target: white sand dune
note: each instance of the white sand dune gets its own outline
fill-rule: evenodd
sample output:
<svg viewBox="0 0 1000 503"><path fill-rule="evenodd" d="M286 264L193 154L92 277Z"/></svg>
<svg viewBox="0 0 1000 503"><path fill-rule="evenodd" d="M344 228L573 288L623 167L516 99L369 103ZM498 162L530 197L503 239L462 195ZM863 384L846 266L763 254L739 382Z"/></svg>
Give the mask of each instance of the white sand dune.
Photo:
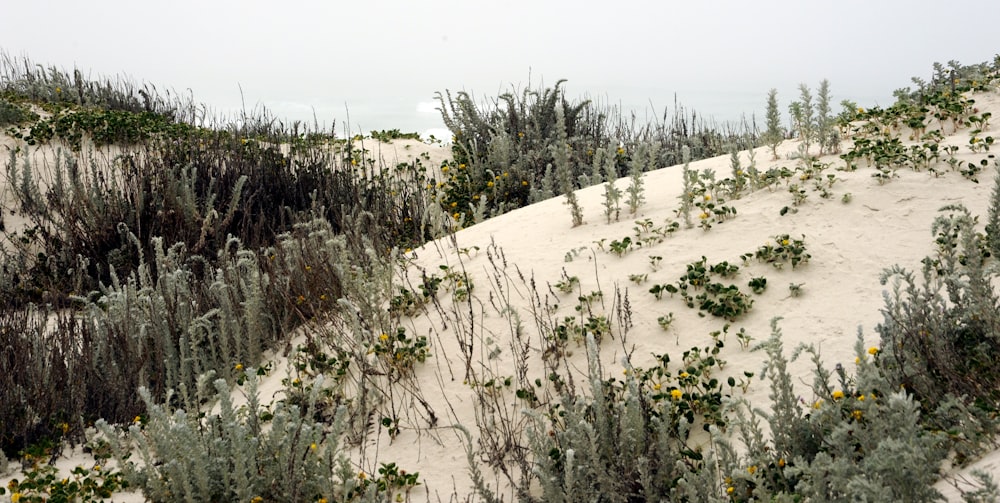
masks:
<svg viewBox="0 0 1000 503"><path fill-rule="evenodd" d="M783 217L779 210L793 203L784 183L726 202L737 208L737 216L708 230L682 228L659 244L641 246L620 257L607 251L610 241L633 235L637 220L650 219L656 227L675 219L681 192L681 166L666 167L644 175L646 203L633 216L624 208L619 222L604 223L601 186L577 191L586 224L573 228L568 206L558 197L496 217L414 251L412 275L422 268L434 273L441 264L466 270L475 286L476 345L491 339L502 351L496 359L476 358L474 369L481 377L486 367L499 376L513 375L515 367L510 347L511 326L489 302L493 272L487 252L501 250L515 280L514 265L535 280L543 297L564 273L579 277L581 293L602 290L605 314L612 310L615 289L627 290L634 324L624 340L618 330L600 346L606 373L621 376L625 350L632 351L634 366L650 366L653 353L669 353L677 359L688 347L708 345L711 331L721 330L726 320L700 316L676 298L655 299L647 290L655 283L673 283L685 272L685 265L706 256L710 264L724 261L743 266L740 257L782 234L803 238L811 261L793 270L750 261L732 282L743 285L754 275L767 277L768 290L754 297L753 310L734 321L720 357L728 362L725 373L740 376L745 369L759 375L765 353L743 350L733 334L742 327L757 343L769 337L771 320L779 316L786 351L803 342L818 347L827 366L854 366L853 346L860 326L868 346L879 342L874 327L880 322L883 290L878 278L883 269L896 264L915 271L935 249L930 229L940 207L961 202L975 215L985 215L994 178L989 168L976 184L949 170L938 178L927 172L898 171L898 177L880 186L868 166L851 173L834 170L844 164L836 155L819 159L833 165L827 172L838 177L827 200L807 187L808 199ZM448 426L462 424L476 436L475 393L464 381L464 366L454 319L445 324L440 313L434 311L404 321L409 333L430 334L432 358L417 368L414 381L440 420L431 429L409 401L400 405L411 409L395 439L382 429L366 448L366 460L353 453L361 468L370 472L381 462L391 461L410 471L419 471L422 484L409 495L413 501L447 499L454 490L463 495L471 491L463 436ZM520 314L531 352L528 365L532 377L542 374L541 342L531 315L527 285L515 281L507 287L513 308ZM765 148L756 151L757 170L797 164L786 157L797 149L796 141L787 141L780 147L781 160L772 161ZM810 364L803 359L792 364L798 395L812 403ZM755 406L768 407L768 383L755 376L745 396ZM730 157L724 156L691 163L691 170L713 169L722 178L730 175ZM985 156L968 151L968 129L962 129L943 142L961 146L959 157L972 162ZM1000 95L976 94L977 107L1000 117ZM560 307L554 317L572 316L577 294L555 294ZM994 453L975 465L1000 476L1000 454ZM455 305L449 295L441 295L444 314L467 312L468 304ZM285 373L276 370L261 387L270 398ZM957 491L944 480L936 486L955 502L959 499ZM673 312L674 321L666 332L657 325L657 317ZM581 369L587 368L582 346L570 359ZM60 465L88 464L86 457L78 453ZM628 280L632 274L648 274L648 281L640 286ZM801 284L800 296L790 295L790 283ZM654 271L650 255L663 257ZM422 147L416 144L403 148L407 154ZM624 190L629 181L623 178L617 185ZM115 500L142 499L133 494ZM747 153L743 152L740 161L747 166ZM490 349L476 349L483 357ZM958 472L967 477L971 467Z"/></svg>

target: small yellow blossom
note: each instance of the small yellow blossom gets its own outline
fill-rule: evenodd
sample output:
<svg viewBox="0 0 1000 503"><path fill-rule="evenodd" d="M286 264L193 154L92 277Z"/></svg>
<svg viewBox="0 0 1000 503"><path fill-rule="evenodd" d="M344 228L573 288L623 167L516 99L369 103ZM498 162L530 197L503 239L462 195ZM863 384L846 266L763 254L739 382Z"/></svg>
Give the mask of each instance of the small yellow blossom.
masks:
<svg viewBox="0 0 1000 503"><path fill-rule="evenodd" d="M450 206L453 208L457 207L458 202L452 202L451 201Z"/></svg>
<svg viewBox="0 0 1000 503"><path fill-rule="evenodd" d="M491 188L494 187L494 183L493 181L489 181L488 183L487 181L487 187Z"/></svg>
<svg viewBox="0 0 1000 503"><path fill-rule="evenodd" d="M683 379L689 377L689 375L686 371L679 373L679 377Z"/></svg>
<svg viewBox="0 0 1000 503"><path fill-rule="evenodd" d="M362 480L364 480L367 478L367 474L363 471L360 471L358 474L358 478Z"/></svg>
<svg viewBox="0 0 1000 503"><path fill-rule="evenodd" d="M877 355L878 351L879 352L878 348L873 346L868 349L868 353L871 355Z"/></svg>
<svg viewBox="0 0 1000 503"><path fill-rule="evenodd" d="M860 361L860 357L856 357L854 361L856 363L854 364L859 364L861 360Z"/></svg>
<svg viewBox="0 0 1000 503"><path fill-rule="evenodd" d="M56 87L56 91L57 93L61 93L62 92L61 87Z"/></svg>
<svg viewBox="0 0 1000 503"><path fill-rule="evenodd" d="M704 220L708 218L709 216L709 214L704 212L699 215L700 220L701 219Z"/></svg>
<svg viewBox="0 0 1000 503"><path fill-rule="evenodd" d="M327 503L327 499L325 498L321 498L317 500L317 503Z"/></svg>
<svg viewBox="0 0 1000 503"><path fill-rule="evenodd" d="M676 400L680 400L682 398L683 394L679 389L674 389L670 391L671 398L676 401Z"/></svg>
<svg viewBox="0 0 1000 503"><path fill-rule="evenodd" d="M730 486L726 489L727 494L732 494L734 491L734 487Z"/></svg>
<svg viewBox="0 0 1000 503"><path fill-rule="evenodd" d="M301 380L298 378L294 378L291 382L293 386L298 386L301 384Z"/></svg>
<svg viewBox="0 0 1000 503"><path fill-rule="evenodd" d="M133 421L135 424L141 423L142 419L140 415L136 415Z"/></svg>
<svg viewBox="0 0 1000 503"><path fill-rule="evenodd" d="M617 152L618 155L624 155L625 152L623 148L621 147L619 147L616 152Z"/></svg>
<svg viewBox="0 0 1000 503"><path fill-rule="evenodd" d="M92 469L92 470L96 472L100 472L101 471L101 467L99 464L95 464Z"/></svg>
<svg viewBox="0 0 1000 503"><path fill-rule="evenodd" d="M18 503L20 500L22 496L20 492L16 492L11 495L11 503Z"/></svg>
<svg viewBox="0 0 1000 503"><path fill-rule="evenodd" d="M659 390L661 389L661 384L659 383L657 383L653 385L653 389L658 391Z"/></svg>
<svg viewBox="0 0 1000 503"><path fill-rule="evenodd" d="M389 338L388 334L384 333L382 333L379 337L380 340L384 342L387 341L388 341Z"/></svg>
<svg viewBox="0 0 1000 503"><path fill-rule="evenodd" d="M781 246L788 246L790 243L791 242L787 239L783 239L781 244L783 245Z"/></svg>
<svg viewBox="0 0 1000 503"><path fill-rule="evenodd" d="M352 158L350 162L352 166L357 166L357 160Z"/></svg>
<svg viewBox="0 0 1000 503"><path fill-rule="evenodd" d="M861 394L863 395L858 396L858 398L856 398L860 401L864 401L865 399L865 395Z"/></svg>
<svg viewBox="0 0 1000 503"><path fill-rule="evenodd" d="M312 452L316 452L318 448L317 444L315 443L311 443L310 448L310 449Z"/></svg>
<svg viewBox="0 0 1000 503"><path fill-rule="evenodd" d="M857 421L861 420L863 414L861 410L854 410L852 413L853 418Z"/></svg>
<svg viewBox="0 0 1000 503"><path fill-rule="evenodd" d="M444 173L447 173L449 170L449 166L442 166L441 170L443 174Z"/></svg>
<svg viewBox="0 0 1000 503"><path fill-rule="evenodd" d="M263 498L259 496L255 496L255 497L251 499L251 503L261 503L263 502Z"/></svg>
<svg viewBox="0 0 1000 503"><path fill-rule="evenodd" d="M464 170L466 168L466 164L462 163L458 165L460 170Z"/></svg>
<svg viewBox="0 0 1000 503"><path fill-rule="evenodd" d="M522 181L521 184L523 186L528 186L528 182L526 181Z"/></svg>
<svg viewBox="0 0 1000 503"><path fill-rule="evenodd" d="M823 401L821 400L816 400L818 401L814 402L813 407L815 409L820 409L822 405Z"/></svg>
<svg viewBox="0 0 1000 503"><path fill-rule="evenodd" d="M754 473L758 470L757 469L756 465L751 465L751 466L747 468L748 473L751 475L756 474Z"/></svg>
<svg viewBox="0 0 1000 503"><path fill-rule="evenodd" d="M235 363L234 369L237 373L238 372L242 371L244 367L243 366L241 363L237 363L236 365Z"/></svg>
<svg viewBox="0 0 1000 503"><path fill-rule="evenodd" d="M858 113L861 114L865 113L865 109L861 107L860 106L857 110Z"/></svg>
<svg viewBox="0 0 1000 503"><path fill-rule="evenodd" d="M786 464L784 458L779 458L778 463L779 468L783 468Z"/></svg>
<svg viewBox="0 0 1000 503"><path fill-rule="evenodd" d="M713 197L709 194L705 194L704 196L704 200L706 201L710 201L712 198Z"/></svg>
<svg viewBox="0 0 1000 503"><path fill-rule="evenodd" d="M525 136L524 132L518 132L518 136L519 138L523 138Z"/></svg>
<svg viewBox="0 0 1000 503"><path fill-rule="evenodd" d="M836 390L832 394L833 399L837 400L838 399L842 399L844 396L844 392L840 390Z"/></svg>

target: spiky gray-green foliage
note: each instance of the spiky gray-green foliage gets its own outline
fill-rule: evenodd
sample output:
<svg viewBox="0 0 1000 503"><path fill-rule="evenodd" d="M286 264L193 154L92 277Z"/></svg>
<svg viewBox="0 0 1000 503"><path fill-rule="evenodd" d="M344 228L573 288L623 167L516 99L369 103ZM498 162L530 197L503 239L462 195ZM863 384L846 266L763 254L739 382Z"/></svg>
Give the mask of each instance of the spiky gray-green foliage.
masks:
<svg viewBox="0 0 1000 503"><path fill-rule="evenodd" d="M535 459L534 477L541 489L541 501L655 501L672 495L678 478L700 462L686 442L689 424L670 402L653 402L634 377L623 382L605 381L593 336L588 335L589 396L565 394L558 405L549 415L534 411L529 412L533 420L528 430L528 440ZM537 501L528 494L521 493L521 501Z"/></svg>
<svg viewBox="0 0 1000 503"><path fill-rule="evenodd" d="M628 196L627 203L630 214L635 214L640 206L645 203L643 173L650 170L656 169L658 162L658 154L659 148L657 144L640 144L633 158L629 164L629 185L626 190Z"/></svg>
<svg viewBox="0 0 1000 503"><path fill-rule="evenodd" d="M765 121L765 131L762 135L762 142L770 148L774 160L778 159L777 152L777 148L784 139L785 131L781 125L781 121L777 97L777 89L771 88L768 94Z"/></svg>
<svg viewBox="0 0 1000 503"><path fill-rule="evenodd" d="M829 154L836 153L839 149L840 138L839 133L835 127L835 119L832 115L832 110L831 97L828 79L823 79L820 83L818 91L816 111L816 130L817 138L820 148L820 154L827 153Z"/></svg>
<svg viewBox="0 0 1000 503"><path fill-rule="evenodd" d="M552 147L553 153L553 160L556 170L556 174L560 187L560 191L566 199L565 203L570 207L573 225L575 227L583 224L582 209L576 196L573 175L574 170L569 157L570 144L566 129L565 115L562 108L556 108L556 140Z"/></svg>
<svg viewBox="0 0 1000 503"><path fill-rule="evenodd" d="M690 169L690 150L686 146L682 149L683 171L683 183L682 192L680 196L681 202L679 212L685 223L686 228L690 228L694 225L691 216L691 211L694 204L694 188L699 178L698 171Z"/></svg>
<svg viewBox="0 0 1000 503"><path fill-rule="evenodd" d="M983 239L975 230L975 218L961 205L943 207L932 228L938 247L937 255L925 259L922 272L919 276L899 266L886 270L881 277L883 284L892 283L892 290L885 295L884 320L877 328L881 339L880 366L893 387L902 388L919 400L925 412L951 417L957 415L965 425L962 436L967 439L971 449L981 441L980 436L995 431L996 426L988 417L1000 408L1000 373L994 364L1000 356L1000 303L992 285L997 269L987 266ZM968 408L956 408L955 399L967 404Z"/></svg>
<svg viewBox="0 0 1000 503"><path fill-rule="evenodd" d="M478 105L467 92L438 94L444 122L454 135L453 154L455 163L466 166L466 171L454 179L449 175L437 191L445 195L437 200L449 205L456 201L458 209L470 208L469 201L484 194L491 196L486 214L493 215L545 199L550 194L562 192L548 176L549 166L557 166L554 145L568 146L567 154L571 162L570 178L576 188L609 180L610 169L604 168L600 181L597 171L586 171L595 165L590 157L600 148L612 149L617 145L626 147L630 151L642 144L659 146L660 155L668 163L679 161L681 148L685 146L699 159L724 153L727 145L735 144L742 148L753 147L758 139L756 129L745 122L739 125L710 123L678 106L672 119L665 118L659 123L642 126L627 118L617 108L600 106L588 101L571 102L567 99L560 80L554 87L536 90L526 89L519 93L505 93L493 100ZM624 147L605 159L615 160L614 171L621 175L629 167ZM557 110L562 110L564 126L557 125ZM509 178L496 179L497 173L509 173ZM564 130L568 141L558 140Z"/></svg>
<svg viewBox="0 0 1000 503"><path fill-rule="evenodd" d="M994 178L994 184L990 198L990 204L987 215L987 222L985 227L986 243L992 257L996 258L1000 258L1000 161L995 161L994 166L996 172Z"/></svg>
<svg viewBox="0 0 1000 503"><path fill-rule="evenodd" d="M339 438L343 430L342 413L332 425L314 421L311 409L318 397L319 385L301 407L278 402L270 409L262 407L258 400L255 375L248 373L246 380L247 405L238 407L234 404L226 381L204 377L199 384L199 401L218 404L219 412L204 415L157 403L144 388L139 393L146 405L146 411L124 436L102 420L97 427L111 443L121 468L131 486L138 488L149 501L158 502L260 501L314 502L324 497L329 501L360 502L384 501L396 491L409 489L412 485L396 479L386 479L383 486L367 478L361 478L340 449ZM126 455L133 447L137 461Z"/></svg>
<svg viewBox="0 0 1000 503"><path fill-rule="evenodd" d="M799 101L791 103L789 109L792 119L792 124L797 134L798 139L802 142L803 152L808 155L809 148L817 138L817 132L815 112L812 95L809 87L803 83L799 85L800 97Z"/></svg>
<svg viewBox="0 0 1000 503"><path fill-rule="evenodd" d="M793 357L803 351L811 355L814 366L813 401L804 408L794 388L780 340L780 330L775 319L771 338L763 345L768 354L766 374L770 382L772 404L770 413L752 409L737 413L741 438L747 450L741 461L722 465L728 492L734 498L777 501L936 501L941 495L931 487L938 476L938 465L947 452L944 435L930 431L923 425L919 404L903 391L885 391L888 385L865 348L860 333L856 346L857 372L851 376L840 366L832 373L826 370L817 351L809 346L798 350ZM760 424L760 417L770 423L771 439L767 441Z"/></svg>
<svg viewBox="0 0 1000 503"><path fill-rule="evenodd" d="M606 220L609 225L613 218L616 222L620 217L622 192L616 185L618 175L615 158L603 147L595 150L594 160L595 172L597 172L599 166L606 174L606 181L604 187L604 198L603 203Z"/></svg>

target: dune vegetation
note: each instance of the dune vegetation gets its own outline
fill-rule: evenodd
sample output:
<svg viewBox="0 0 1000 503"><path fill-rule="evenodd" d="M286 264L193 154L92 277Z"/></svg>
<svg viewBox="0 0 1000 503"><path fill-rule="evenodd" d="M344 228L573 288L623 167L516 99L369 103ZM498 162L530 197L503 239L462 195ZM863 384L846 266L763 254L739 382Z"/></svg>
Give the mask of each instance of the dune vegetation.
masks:
<svg viewBox="0 0 1000 503"><path fill-rule="evenodd" d="M950 466L962 466L993 450L1000 408L1000 307L995 290L1000 239L1000 165L992 153L991 112L976 101L1000 93L1000 59L976 65L934 64L932 78L899 90L891 107L863 109L846 100L834 106L829 82L800 87L785 128L772 91L765 123L717 124L681 107L654 123L640 124L611 108L569 99L560 87L516 90L479 104L462 92L437 95L444 121L453 134L447 159L435 164L427 153L393 164L377 154L377 144L416 138L396 130L346 137L275 119L262 110L223 121L189 98L119 78L91 78L4 55L0 60L0 126L7 155L0 191L0 477L10 481L0 492L12 501L95 501L127 494L150 501L828 501L934 501L943 497L934 485ZM814 344L785 349L779 312L768 315L769 336L750 333L740 323L758 312L776 289L794 299L808 289L795 274L814 267L821 243L783 223L731 258L699 247L701 258L677 263L664 246L738 231L745 200L764 193L783 197L774 219L792 218L818 201L852 202L844 180L875 181L874 192L911 173L950 183L994 185L982 215L957 202L942 209L931 227L933 253L918 264L886 265L881 280L887 289L874 345L860 333L851 349L855 367L828 367ZM548 202L549 218L568 229L624 223L627 230L565 251L565 264L640 259L645 268L611 283L509 261L502 241L462 246L458 235ZM423 441L461 452L463 478L437 479L428 491L428 468L390 445ZM679 196L664 203L650 184L649 173L670 167ZM632 357L645 332L671 335L671 351ZM967 501L994 501L1000 496L991 476L982 472ZM705 320L710 335L680 342L685 320ZM756 349L764 367L735 368L726 361ZM54 466L73 447L86 454L69 472ZM697 160L726 156L729 173L698 168ZM808 376L792 374L790 364L811 357ZM766 388L767 403L746 399L751 386ZM651 217L644 208L668 207Z"/></svg>

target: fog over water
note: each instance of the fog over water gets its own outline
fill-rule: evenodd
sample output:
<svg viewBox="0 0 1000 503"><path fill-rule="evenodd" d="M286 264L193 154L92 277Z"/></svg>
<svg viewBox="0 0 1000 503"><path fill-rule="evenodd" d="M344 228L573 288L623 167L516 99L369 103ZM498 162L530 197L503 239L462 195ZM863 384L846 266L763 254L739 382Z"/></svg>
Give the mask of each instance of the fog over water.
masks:
<svg viewBox="0 0 1000 503"><path fill-rule="evenodd" d="M802 82L815 88L824 77L830 80L835 102L848 98L864 106L892 104L892 90L909 85L911 76L929 77L932 62L955 60L968 64L990 60L998 51L994 28L1000 16L1000 2L985 1L941 3L923 0L808 2L788 0L740 1L528 1L373 0L355 2L231 0L158 2L41 0L6 4L0 22L0 48L13 56L28 56L37 63L69 69L77 67L92 76L122 74L187 93L221 115L263 106L279 117L343 129L349 117L352 132L388 129L423 132L443 127L434 97L436 92L465 90L484 100L500 92L568 80L564 87L571 98L587 97L634 112L640 120L672 114L675 98L685 107L723 122L754 114L761 120L768 89L777 87L783 111Z"/></svg>

